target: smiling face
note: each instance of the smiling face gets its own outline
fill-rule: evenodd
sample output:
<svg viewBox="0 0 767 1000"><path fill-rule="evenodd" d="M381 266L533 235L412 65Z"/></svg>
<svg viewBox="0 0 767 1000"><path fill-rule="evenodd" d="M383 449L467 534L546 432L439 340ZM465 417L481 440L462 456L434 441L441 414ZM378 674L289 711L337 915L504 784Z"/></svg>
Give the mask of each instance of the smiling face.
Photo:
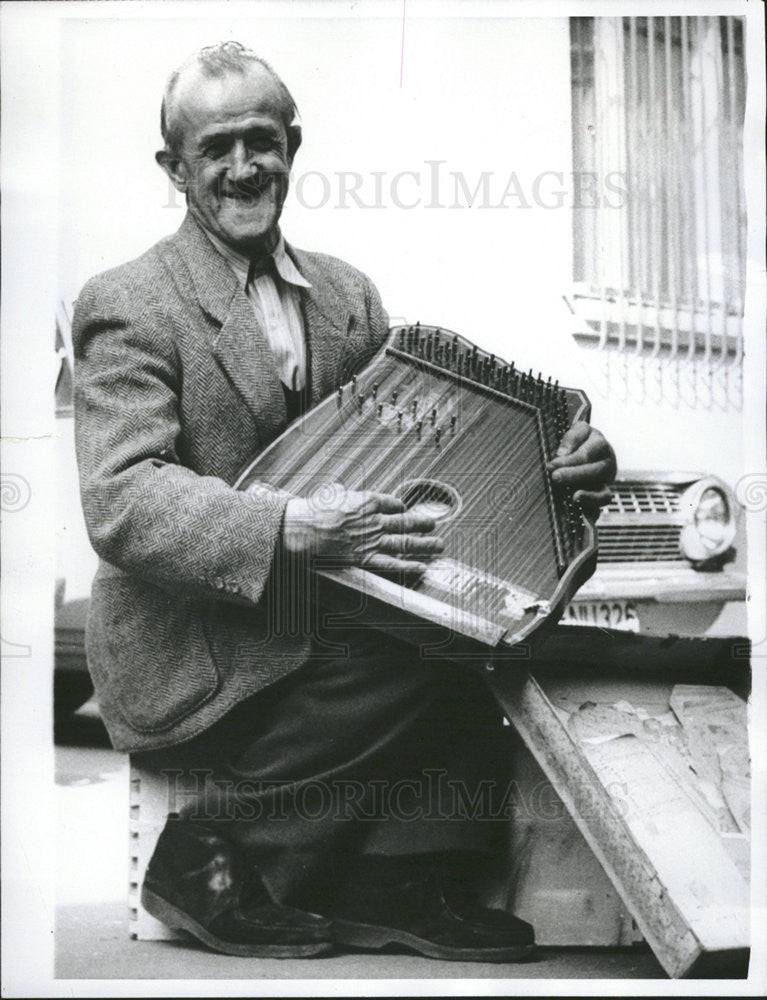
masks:
<svg viewBox="0 0 767 1000"><path fill-rule="evenodd" d="M218 77L210 77L195 69L190 69L179 78L173 99L173 132L177 139L175 151L161 151L156 157L178 190L186 194L189 208L204 228L233 249L243 254L272 249L277 240L277 226L287 192L292 155L281 110L284 100L271 74L257 63L242 73L230 72Z"/></svg>

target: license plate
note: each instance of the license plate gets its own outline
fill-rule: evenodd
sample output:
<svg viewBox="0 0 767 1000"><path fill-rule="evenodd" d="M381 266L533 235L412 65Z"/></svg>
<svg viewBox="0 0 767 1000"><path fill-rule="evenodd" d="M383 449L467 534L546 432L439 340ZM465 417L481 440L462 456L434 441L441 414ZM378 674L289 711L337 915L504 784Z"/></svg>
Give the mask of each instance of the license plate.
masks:
<svg viewBox="0 0 767 1000"><path fill-rule="evenodd" d="M635 605L625 601L604 601L602 602L577 602L570 604L561 620L561 624L568 625L600 626L606 628L635 632L639 632L639 619Z"/></svg>

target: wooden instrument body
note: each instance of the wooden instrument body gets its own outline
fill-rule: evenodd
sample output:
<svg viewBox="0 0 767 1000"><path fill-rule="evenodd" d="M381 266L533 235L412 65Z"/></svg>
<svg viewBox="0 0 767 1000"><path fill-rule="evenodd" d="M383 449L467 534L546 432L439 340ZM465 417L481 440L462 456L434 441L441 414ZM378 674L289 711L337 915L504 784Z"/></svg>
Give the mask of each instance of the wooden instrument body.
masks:
<svg viewBox="0 0 767 1000"><path fill-rule="evenodd" d="M589 418L590 406L584 394L519 372L452 332L419 326L394 328L385 346L358 375L288 428L243 473L235 486L251 492L272 487L310 498L319 505L330 502L339 488L385 492L401 498L408 507L421 506L433 515L445 548L420 581L410 585L358 568L315 562L321 601L335 610L335 625L376 627L393 631L440 656L491 658L510 650L546 622L556 622L573 593L593 573L596 562L596 531L573 502L570 491L552 486L546 464L572 421Z"/></svg>

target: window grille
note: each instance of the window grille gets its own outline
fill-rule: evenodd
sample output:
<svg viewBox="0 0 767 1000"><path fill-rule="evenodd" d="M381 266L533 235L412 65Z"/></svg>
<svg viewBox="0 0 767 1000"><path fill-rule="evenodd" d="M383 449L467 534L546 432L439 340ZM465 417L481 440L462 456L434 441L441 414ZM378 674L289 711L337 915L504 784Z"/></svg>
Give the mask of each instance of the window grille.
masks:
<svg viewBox="0 0 767 1000"><path fill-rule="evenodd" d="M742 141L745 101L745 79L742 18L735 17L665 17L571 18L573 149L575 174L593 178L593 185L579 184L580 191L596 191L596 199L576 198L574 213L574 311L585 323L576 335L583 344L603 350L657 360L659 366L685 363L722 387L729 402L740 402L743 343L746 226Z"/></svg>

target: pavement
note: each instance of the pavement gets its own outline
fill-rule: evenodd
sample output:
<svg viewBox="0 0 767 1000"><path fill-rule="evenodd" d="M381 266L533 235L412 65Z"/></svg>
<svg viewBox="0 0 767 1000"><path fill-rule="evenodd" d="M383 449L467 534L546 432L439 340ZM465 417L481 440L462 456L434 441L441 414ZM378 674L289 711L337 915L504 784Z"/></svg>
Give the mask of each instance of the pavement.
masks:
<svg viewBox="0 0 767 1000"><path fill-rule="evenodd" d="M491 980L666 979L665 974L649 951L634 952L603 949L545 949L536 961L519 964L500 964L438 961L403 953L341 953L315 959L291 960L240 958L214 954L195 945L177 941L151 942L129 940L125 903L120 902L61 905L56 924L56 979L258 980L487 979Z"/></svg>
<svg viewBox="0 0 767 1000"><path fill-rule="evenodd" d="M75 718L69 730L58 734L60 745L56 747L56 800L59 846L56 883L55 977L67 980L380 980L563 980L561 992L573 980L645 980L667 978L647 946L622 949L540 949L537 959L520 964L442 962L392 949L386 952L343 951L315 959L291 960L246 959L214 954L191 942L131 940L128 926L128 756L110 750L98 720L86 712ZM481 992L491 991L494 984L487 982Z"/></svg>

